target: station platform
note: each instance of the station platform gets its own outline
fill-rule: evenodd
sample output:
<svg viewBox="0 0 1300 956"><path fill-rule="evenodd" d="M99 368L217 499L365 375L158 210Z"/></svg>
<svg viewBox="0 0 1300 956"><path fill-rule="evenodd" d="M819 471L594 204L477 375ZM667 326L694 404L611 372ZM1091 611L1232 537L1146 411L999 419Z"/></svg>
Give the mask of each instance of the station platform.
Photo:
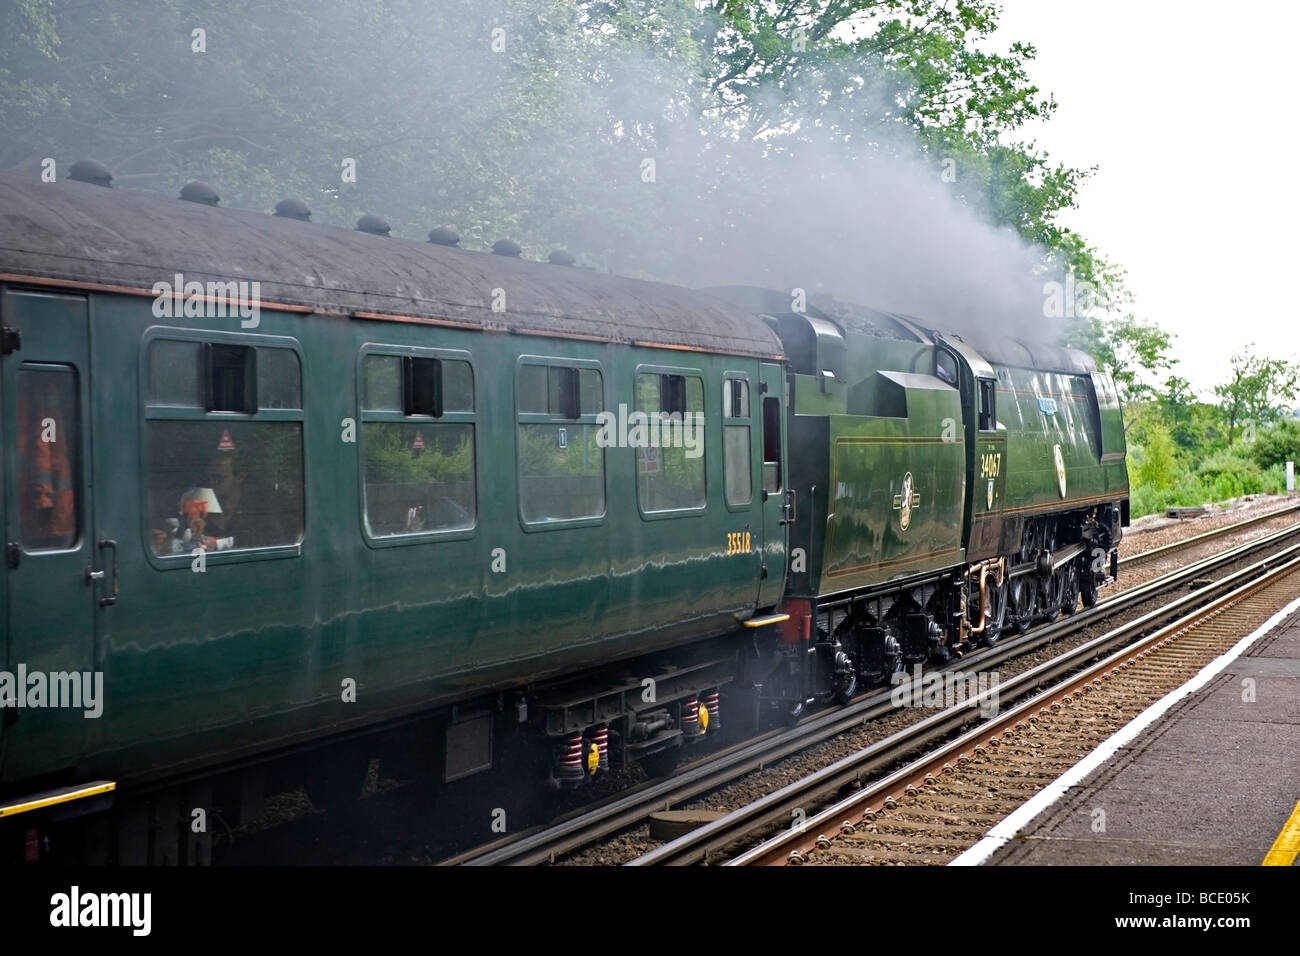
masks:
<svg viewBox="0 0 1300 956"><path fill-rule="evenodd" d="M952 862L956 865L1066 865L1227 866L1296 865L1300 846L1300 602L1300 597L1178 689L1149 707L1060 778L992 830L978 844Z"/></svg>

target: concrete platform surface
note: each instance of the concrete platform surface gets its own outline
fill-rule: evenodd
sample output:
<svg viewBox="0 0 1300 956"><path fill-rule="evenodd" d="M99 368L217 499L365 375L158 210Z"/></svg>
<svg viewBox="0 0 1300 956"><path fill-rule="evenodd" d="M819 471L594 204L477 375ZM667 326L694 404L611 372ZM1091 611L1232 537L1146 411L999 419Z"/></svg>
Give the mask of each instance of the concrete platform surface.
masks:
<svg viewBox="0 0 1300 956"><path fill-rule="evenodd" d="M1014 815L992 829L980 843L953 862L957 865L1258 865L1274 850L1269 863L1296 864L1290 848L1275 850L1285 827L1294 841L1300 798L1300 603L1298 599L1179 689L1141 714Z"/></svg>

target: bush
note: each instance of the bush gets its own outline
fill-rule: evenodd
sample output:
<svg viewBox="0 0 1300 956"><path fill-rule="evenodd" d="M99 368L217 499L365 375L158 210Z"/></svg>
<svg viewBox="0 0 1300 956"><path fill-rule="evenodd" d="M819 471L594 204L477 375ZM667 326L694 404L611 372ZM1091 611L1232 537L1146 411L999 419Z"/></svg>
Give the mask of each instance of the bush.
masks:
<svg viewBox="0 0 1300 956"><path fill-rule="evenodd" d="M1264 492L1273 494L1286 492L1285 481L1285 468L1281 462L1268 468L1263 472Z"/></svg>
<svg viewBox="0 0 1300 956"><path fill-rule="evenodd" d="M1156 490L1167 490L1174 486L1178 472L1176 453L1176 447L1167 429L1157 424L1151 424L1146 430L1146 440L1136 457L1136 464L1132 465L1132 472L1136 484Z"/></svg>
<svg viewBox="0 0 1300 956"><path fill-rule="evenodd" d="M1263 474L1254 461L1241 455L1227 452L1220 452L1203 461L1195 473L1209 493L1212 500L1222 500L1248 494L1258 494L1264 490Z"/></svg>
<svg viewBox="0 0 1300 956"><path fill-rule="evenodd" d="M1250 456L1260 467L1265 469L1291 461L1300 463L1300 420L1288 419L1280 422L1258 433L1256 440L1248 446Z"/></svg>

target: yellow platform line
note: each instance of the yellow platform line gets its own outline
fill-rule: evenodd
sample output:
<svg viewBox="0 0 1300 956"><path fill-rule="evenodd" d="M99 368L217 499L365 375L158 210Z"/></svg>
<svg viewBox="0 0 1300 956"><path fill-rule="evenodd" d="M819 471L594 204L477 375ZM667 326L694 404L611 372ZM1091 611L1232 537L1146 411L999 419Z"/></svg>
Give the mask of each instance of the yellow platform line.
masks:
<svg viewBox="0 0 1300 956"><path fill-rule="evenodd" d="M1262 862L1262 866L1291 866L1296 858L1300 853L1300 801L1298 801L1291 815L1274 842L1270 850Z"/></svg>

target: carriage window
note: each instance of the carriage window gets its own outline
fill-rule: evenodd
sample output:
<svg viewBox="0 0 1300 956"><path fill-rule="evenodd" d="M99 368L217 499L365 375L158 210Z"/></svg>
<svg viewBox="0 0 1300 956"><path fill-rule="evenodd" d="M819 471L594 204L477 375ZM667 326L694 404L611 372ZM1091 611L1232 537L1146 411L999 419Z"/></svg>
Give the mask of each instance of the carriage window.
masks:
<svg viewBox="0 0 1300 956"><path fill-rule="evenodd" d="M220 411L248 414L256 409L256 352L253 348L245 346L205 343L203 347L206 358L205 396L207 412Z"/></svg>
<svg viewBox="0 0 1300 956"><path fill-rule="evenodd" d="M432 417L442 417L442 386L441 363L438 359L403 356L402 361L404 378L403 389L404 411L407 416L420 415Z"/></svg>
<svg viewBox="0 0 1300 956"><path fill-rule="evenodd" d="M635 411L640 414L635 421L629 420L628 442L636 451L638 500L643 513L705 508L706 488L704 450L704 399L703 378L691 375L639 373L636 378Z"/></svg>
<svg viewBox="0 0 1300 956"><path fill-rule="evenodd" d="M291 349L259 349L257 355L257 387L258 407L262 409L296 409L302 407L301 370L298 356Z"/></svg>
<svg viewBox="0 0 1300 956"><path fill-rule="evenodd" d="M561 364L529 363L519 366L516 387L518 413L517 434L519 496L522 519L529 524L603 517L605 510L604 449L597 440L601 430L596 417L603 409L603 379L599 369Z"/></svg>
<svg viewBox="0 0 1300 956"><path fill-rule="evenodd" d="M723 402L724 406L724 443L726 498L728 505L737 506L749 504L752 499L752 469L751 436L748 381L738 378L727 378L724 382Z"/></svg>
<svg viewBox="0 0 1300 956"><path fill-rule="evenodd" d="M366 354L362 364L362 436L366 530L371 537L380 538L469 529L474 525L476 514L473 372L468 361L418 355Z"/></svg>
<svg viewBox="0 0 1300 956"><path fill-rule="evenodd" d="M199 343L164 340L155 340L151 346L150 369L151 379L150 404L162 405L195 406L199 401Z"/></svg>
<svg viewBox="0 0 1300 956"><path fill-rule="evenodd" d="M366 356L363 363L363 408L368 410L396 412L405 410L402 398L401 356L372 354Z"/></svg>
<svg viewBox="0 0 1300 956"><path fill-rule="evenodd" d="M75 546L79 536L79 503L80 438L77 373L72 366L60 365L36 366L23 365L19 368L15 385L17 398L16 433L20 539L26 551L65 549Z"/></svg>
<svg viewBox="0 0 1300 956"><path fill-rule="evenodd" d="M303 533L302 422L208 421L151 420L146 423L149 449L149 506L151 542L156 555L191 555L196 548L217 552L297 544Z"/></svg>
<svg viewBox="0 0 1300 956"><path fill-rule="evenodd" d="M146 366L145 434L148 474L147 535L155 556L192 555L195 549L217 552L295 545L302 540L304 525L303 399L299 357L292 348L155 338L149 345Z"/></svg>

